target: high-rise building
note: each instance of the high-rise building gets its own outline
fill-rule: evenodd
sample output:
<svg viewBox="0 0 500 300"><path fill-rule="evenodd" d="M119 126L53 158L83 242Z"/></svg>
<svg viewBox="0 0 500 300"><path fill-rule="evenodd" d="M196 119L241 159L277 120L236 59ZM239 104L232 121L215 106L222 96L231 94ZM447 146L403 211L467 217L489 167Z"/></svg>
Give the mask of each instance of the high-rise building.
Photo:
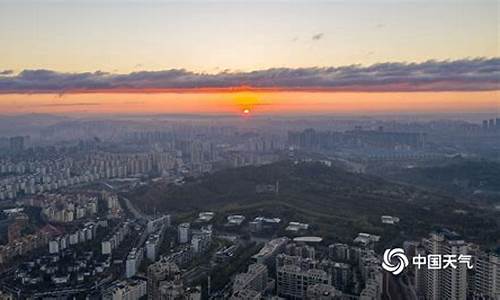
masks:
<svg viewBox="0 0 500 300"><path fill-rule="evenodd" d="M263 264L268 264L274 262L274 259L278 253L282 252L289 241L289 238L285 237L281 237L269 241L263 246L259 252L252 257L253 261Z"/></svg>
<svg viewBox="0 0 500 300"><path fill-rule="evenodd" d="M141 263L144 255L144 248L140 247L142 248L132 248L127 257L126 262L126 278L130 278L136 274L137 270Z"/></svg>
<svg viewBox="0 0 500 300"><path fill-rule="evenodd" d="M308 258L306 259L301 257L279 254L276 258L276 272L277 292L278 296L293 299L305 299L308 287L312 285L319 284L331 285L331 276L324 270L317 268L317 261Z"/></svg>
<svg viewBox="0 0 500 300"><path fill-rule="evenodd" d="M176 274L172 280L163 281L160 285L158 291L159 297L154 299L161 300L176 300L180 299L187 300L201 300L201 286L195 287L185 287L181 278L180 274Z"/></svg>
<svg viewBox="0 0 500 300"><path fill-rule="evenodd" d="M182 281L178 275L175 279L167 281L162 281L158 289L159 297L160 298L154 298L152 299L159 300L167 300L184 299L184 286Z"/></svg>
<svg viewBox="0 0 500 300"><path fill-rule="evenodd" d="M500 250L496 252L484 253L485 252L480 253L475 257L474 270L474 274L472 277L472 282L470 288L473 297L480 299L500 299Z"/></svg>
<svg viewBox="0 0 500 300"><path fill-rule="evenodd" d="M316 284L308 287L307 292L307 299L310 300L335 300L344 299L346 298L342 298L342 292L339 291L334 287L330 285L322 284Z"/></svg>
<svg viewBox="0 0 500 300"><path fill-rule="evenodd" d="M147 272L147 276L148 282L147 286L148 294L148 299L153 300L160 299L159 289L161 280L162 282L172 277L180 272L178 266L174 263L167 260L166 258L162 257L159 261L149 266Z"/></svg>
<svg viewBox="0 0 500 300"><path fill-rule="evenodd" d="M138 300L145 296L147 292L147 286L145 280L128 280L126 281L122 281L115 284L108 289L103 293L103 300Z"/></svg>
<svg viewBox="0 0 500 300"><path fill-rule="evenodd" d="M178 227L178 239L179 243L183 244L189 242L190 224L191 223L180 223Z"/></svg>
<svg viewBox="0 0 500 300"><path fill-rule="evenodd" d="M495 120L493 119L489 119L488 122L488 127L490 130L494 130L495 128Z"/></svg>
<svg viewBox="0 0 500 300"><path fill-rule="evenodd" d="M457 264L456 268L430 269L426 267L415 268L417 291L423 298L431 300L452 299L465 300L467 295L467 266L464 264ZM446 255L460 256L458 255L467 255L468 251L467 245L456 233L445 230L435 232L431 233L430 237L422 240L422 248L418 249L417 254L426 255L440 255L443 257Z"/></svg>
<svg viewBox="0 0 500 300"><path fill-rule="evenodd" d="M335 262L332 269L332 285L341 290L344 291L347 289L352 280L352 269L350 265L345 263L343 263Z"/></svg>
<svg viewBox="0 0 500 300"><path fill-rule="evenodd" d="M345 261L351 259L350 254L350 250L348 245L340 243L336 243L328 246L328 252L329 258L339 261L337 260Z"/></svg>
<svg viewBox="0 0 500 300"><path fill-rule="evenodd" d="M161 229L163 226L168 227L171 225L171 216L168 214L162 216L148 221L147 226L148 233L152 233Z"/></svg>
<svg viewBox="0 0 500 300"><path fill-rule="evenodd" d="M495 118L497 119L493 119L483 120L482 123L482 127L483 131L495 131L499 129L500 129L500 118Z"/></svg>
<svg viewBox="0 0 500 300"><path fill-rule="evenodd" d="M230 300L258 300L262 299L262 294L252 289L246 289L242 290L234 291L230 298Z"/></svg>
<svg viewBox="0 0 500 300"><path fill-rule="evenodd" d="M198 232L200 233L193 234L193 236L191 240L191 247L195 255L200 255L208 250L210 246L211 242L211 233L205 232Z"/></svg>
<svg viewBox="0 0 500 300"><path fill-rule="evenodd" d="M488 128L488 120L483 120L482 123L482 128L483 130L487 130Z"/></svg>
<svg viewBox="0 0 500 300"><path fill-rule="evenodd" d="M49 242L49 253L51 254L55 254L59 252L59 240L57 239Z"/></svg>
<svg viewBox="0 0 500 300"><path fill-rule="evenodd" d="M25 146L24 144L25 140L23 136L14 136L16 137L12 137L9 139L10 151L14 153L23 151Z"/></svg>
<svg viewBox="0 0 500 300"><path fill-rule="evenodd" d="M254 290L258 292L262 292L266 290L268 278L268 270L266 266L262 264L252 264L248 267L248 271L245 273L241 273L236 275L233 285L233 292L248 289Z"/></svg>

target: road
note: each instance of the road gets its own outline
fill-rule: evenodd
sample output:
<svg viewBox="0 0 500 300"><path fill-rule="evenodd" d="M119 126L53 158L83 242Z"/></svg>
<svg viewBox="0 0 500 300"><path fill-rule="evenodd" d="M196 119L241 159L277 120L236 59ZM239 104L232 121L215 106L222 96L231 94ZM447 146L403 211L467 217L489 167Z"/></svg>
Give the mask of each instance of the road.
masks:
<svg viewBox="0 0 500 300"><path fill-rule="evenodd" d="M149 219L148 216L142 213L138 210L135 207L130 201L128 198L122 196L118 197L121 198L125 204L125 205L130 212L131 212L135 219L148 221L147 220Z"/></svg>
<svg viewBox="0 0 500 300"><path fill-rule="evenodd" d="M138 210L135 207L130 201L128 198L121 196L118 197L122 200L126 207L133 216L135 218L139 220L147 220L149 219L148 216L142 213ZM101 184L102 184L113 191L117 192L116 191L115 187L114 187L106 182L101 182Z"/></svg>

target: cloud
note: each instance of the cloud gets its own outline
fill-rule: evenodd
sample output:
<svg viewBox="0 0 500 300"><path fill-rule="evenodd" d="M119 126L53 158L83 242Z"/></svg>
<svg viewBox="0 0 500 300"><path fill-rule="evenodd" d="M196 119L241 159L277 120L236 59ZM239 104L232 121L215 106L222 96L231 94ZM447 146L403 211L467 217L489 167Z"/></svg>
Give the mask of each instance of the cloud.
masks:
<svg viewBox="0 0 500 300"><path fill-rule="evenodd" d="M0 75L10 75L14 73L14 71L12 70L0 70Z"/></svg>
<svg viewBox="0 0 500 300"><path fill-rule="evenodd" d="M324 35L324 33L320 33L316 34L312 36L312 40L316 41L322 39Z"/></svg>
<svg viewBox="0 0 500 300"><path fill-rule="evenodd" d="M500 90L500 58L479 58L450 61L436 61L432 60L420 63L408 63L392 62L375 64L370 66L353 65L337 67L287 68L275 68L248 72L230 71L226 70L216 73L196 73L181 69L174 69L159 71L140 71L127 74L118 74L101 72L63 73L47 70L25 70L13 76L0 77L0 93L58 93L135 92L141 93L150 92L161 92L232 91L240 89L273 90L339 91L391 92L432 91L477 91Z"/></svg>

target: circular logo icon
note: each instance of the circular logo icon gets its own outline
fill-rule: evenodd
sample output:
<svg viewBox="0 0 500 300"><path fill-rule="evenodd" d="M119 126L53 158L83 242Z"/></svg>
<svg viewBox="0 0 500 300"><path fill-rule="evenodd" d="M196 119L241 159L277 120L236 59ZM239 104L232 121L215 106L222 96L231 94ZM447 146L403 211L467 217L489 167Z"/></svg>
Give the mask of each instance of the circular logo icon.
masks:
<svg viewBox="0 0 500 300"><path fill-rule="evenodd" d="M382 268L396 275L400 274L409 264L409 261L402 248L396 248L392 249L386 249L384 253L383 258Z"/></svg>

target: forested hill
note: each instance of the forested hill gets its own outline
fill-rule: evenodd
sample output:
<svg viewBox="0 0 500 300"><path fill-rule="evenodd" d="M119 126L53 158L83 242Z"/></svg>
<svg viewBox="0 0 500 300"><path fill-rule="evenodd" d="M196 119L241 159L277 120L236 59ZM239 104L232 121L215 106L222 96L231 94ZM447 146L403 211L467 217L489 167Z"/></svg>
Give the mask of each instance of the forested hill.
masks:
<svg viewBox="0 0 500 300"><path fill-rule="evenodd" d="M479 191L496 193L500 193L500 163L492 161L480 160L468 160L458 159L453 162L441 165L424 167L420 167L409 169L399 169L392 173L387 175L389 178L423 186L426 186L445 191L455 193L470 194Z"/></svg>
<svg viewBox="0 0 500 300"><path fill-rule="evenodd" d="M326 200L323 204L329 206L339 202L355 200L363 202L368 201L380 201L379 206L385 202L398 202L409 203L413 202L426 203L430 197L435 197L408 187L391 183L375 176L353 173L337 167L328 167L319 163L301 163L297 164L286 161L257 167L253 166L240 168L227 169L195 179L187 178L185 184L181 186L160 184L145 186L137 190L130 197L139 200L137 204L147 211L155 208L170 211L198 209L237 203L242 204L259 200L279 198L283 200L290 198L304 197L308 199L315 198ZM276 185L277 182L279 187L279 193L257 193L255 188L259 185ZM451 202L450 198L440 197L439 202Z"/></svg>
<svg viewBox="0 0 500 300"><path fill-rule="evenodd" d="M399 185L371 175L352 173L337 167L329 167L319 163L295 163L286 161L258 167L247 167L224 170L195 179L187 180L184 185L178 186L159 183L140 188L128 196L139 208L147 212L158 211L179 213L206 210L224 211L233 213L263 211L270 213L282 213L279 209L286 208L287 213L312 223L330 225L334 228L354 228L358 230L381 231L380 215L393 215L401 218L401 230L410 233L426 234L434 227L448 227L467 234L472 238L484 239L500 235L498 228L498 215L491 215L455 201L452 197L428 192L406 185ZM275 185L278 181L279 192L256 193L257 185Z"/></svg>

